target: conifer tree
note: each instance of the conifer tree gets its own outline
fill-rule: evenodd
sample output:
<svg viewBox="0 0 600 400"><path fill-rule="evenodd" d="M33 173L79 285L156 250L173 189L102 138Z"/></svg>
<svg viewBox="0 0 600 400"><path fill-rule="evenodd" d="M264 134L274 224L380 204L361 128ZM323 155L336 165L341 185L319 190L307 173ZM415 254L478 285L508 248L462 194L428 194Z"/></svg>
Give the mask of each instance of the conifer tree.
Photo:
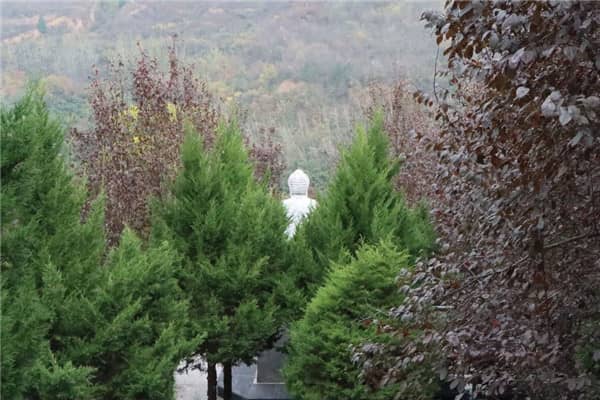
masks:
<svg viewBox="0 0 600 400"><path fill-rule="evenodd" d="M372 118L369 129L359 128L353 143L343 152L333 180L319 206L300 227L292 244L295 254L309 253L310 257L299 257L294 267L309 272L302 277L304 286L310 292L326 281L309 304L302 319L291 327L289 347L290 355L284 371L289 388L294 395L303 399L357 399L386 398L390 393L386 391L371 393L359 378L360 369L351 362L350 347L368 341L376 341L375 327L362 326L359 322L377 310L384 310L401 301L394 283L396 275L418 257L433 249L434 235L423 207L412 209L407 206L402 195L394 188L394 179L399 169L399 163L390 156L381 113Z"/></svg>
<svg viewBox="0 0 600 400"><path fill-rule="evenodd" d="M352 144L342 152L341 159L331 183L324 197L319 200L319 206L298 230L297 239L305 242L312 253L315 266L306 269L313 271L314 276L305 278L310 282L319 284L325 273L330 261L347 261L363 243L374 244L385 238L390 237L394 245L407 250L413 258L432 249L434 238L434 234L424 207L412 209L407 206L401 193L395 190L393 180L400 166L397 160L393 160L390 155L388 139L383 129L383 115L377 112L371 121L368 131L360 126Z"/></svg>
<svg viewBox="0 0 600 400"><path fill-rule="evenodd" d="M2 278L2 398L76 399L132 399L137 398L160 399L173 397L173 372L180 358L189 351L188 342L180 339L181 323L187 314L187 306L172 275L175 255L167 244L160 244L146 251L141 250L139 240L127 233L121 246L104 261L105 245L101 202L93 206L85 221L81 223L81 212L86 196L83 186L74 181L60 154L63 149L63 139L61 127L49 117L42 95L33 89L11 109L1 111L1 192L2 239L1 248Z"/></svg>
<svg viewBox="0 0 600 400"><path fill-rule="evenodd" d="M48 29L47 26L47 25L43 16L41 16L38 18L37 29L41 34L46 34Z"/></svg>
<svg viewBox="0 0 600 400"><path fill-rule="evenodd" d="M198 136L189 132L182 148L182 169L174 185L170 198L159 206L153 232L153 238L168 238L174 242L183 259L179 277L180 285L190 297L190 320L195 332L207 331L207 339L195 350L193 355L201 355L208 363L208 399L216 399L216 364L221 363L224 368L224 399L231 398L231 367L240 362L251 362L253 357L272 343L294 304L295 291L286 274L285 254L287 246L284 233L288 222L282 205L270 195L267 186L254 181L252 166L243 144L243 140L235 123L220 125L213 148L205 150Z"/></svg>
<svg viewBox="0 0 600 400"><path fill-rule="evenodd" d="M90 368L77 366L56 356L55 349L60 346L60 337L53 337L53 333L69 318L69 314L63 312L69 303L82 301L80 293L85 293L97 282L103 246L101 213L92 212L86 223L80 223L80 209L86 194L71 184L71 177L59 155L63 142L62 132L58 124L49 118L43 99L38 90L32 90L9 110L1 109L2 153L1 157L2 271L2 398L28 397L35 393L42 398L50 398L55 388L62 387L62 398L73 397L85 398L91 395ZM54 285L57 275L73 289L81 287L70 291L65 287Z"/></svg>
<svg viewBox="0 0 600 400"><path fill-rule="evenodd" d="M98 393L105 399L168 399L174 396L174 371L179 363L202 339L201 334L185 339L187 305L173 272L178 264L174 250L168 242L157 243L143 251L141 241L132 230L126 229L117 248L111 251L103 268L103 278L91 301L82 314L93 313L99 317L81 329L90 338L79 345L80 335L71 336L65 350L67 358L85 364L91 362L96 369L95 374Z"/></svg>
<svg viewBox="0 0 600 400"><path fill-rule="evenodd" d="M352 362L352 346L357 346L366 341L375 341L382 340L381 335L377 335L377 324L371 324L367 318L377 310L385 310L402 301L402 295L398 290L395 279L399 271L408 267L409 255L405 252L400 252L387 240L375 246L365 245L358 250L355 258L347 264L334 264L325 281L307 307L304 317L293 325L290 331L289 356L283 372L290 392L297 398L308 400L337 400L388 399L394 389L393 385L384 390L373 392L360 379L360 366ZM393 341L393 338L385 337L385 340Z"/></svg>

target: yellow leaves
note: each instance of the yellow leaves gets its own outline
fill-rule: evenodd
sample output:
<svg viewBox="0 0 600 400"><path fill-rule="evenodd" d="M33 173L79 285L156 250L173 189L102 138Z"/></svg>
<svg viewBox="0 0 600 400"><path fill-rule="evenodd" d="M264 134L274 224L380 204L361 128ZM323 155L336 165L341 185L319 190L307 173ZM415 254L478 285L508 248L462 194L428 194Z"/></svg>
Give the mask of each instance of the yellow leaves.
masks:
<svg viewBox="0 0 600 400"><path fill-rule="evenodd" d="M177 121L177 109L176 105L170 102L168 102L166 107L169 114L169 119L172 123L173 122Z"/></svg>
<svg viewBox="0 0 600 400"><path fill-rule="evenodd" d="M124 110L123 110L121 114L121 118L127 123L127 122L131 123L133 121L137 121L139 113L139 108L134 104L128 107Z"/></svg>
<svg viewBox="0 0 600 400"><path fill-rule="evenodd" d="M134 104L128 107L127 109L122 112L122 116L127 120L135 122L138 120L139 112L139 108ZM173 122L177 121L177 107L174 103L168 102L166 106L166 109L169 115L169 121Z"/></svg>
<svg viewBox="0 0 600 400"><path fill-rule="evenodd" d="M152 137L143 134L139 135L133 134L132 139L133 144L138 145L141 147L145 148L153 143Z"/></svg>
<svg viewBox="0 0 600 400"><path fill-rule="evenodd" d="M147 153L152 145L152 141L150 137L143 135L138 135L134 134L132 137L133 146L129 149L134 155L140 156L143 154Z"/></svg>
<svg viewBox="0 0 600 400"><path fill-rule="evenodd" d="M139 114L139 110L137 106L135 105L131 105L125 112L125 114L134 120L137 120Z"/></svg>
<svg viewBox="0 0 600 400"><path fill-rule="evenodd" d="M268 85L273 81L274 81L278 74L279 73L275 65L270 63L264 65L261 72L259 77L259 81L262 86L266 86Z"/></svg>
<svg viewBox="0 0 600 400"><path fill-rule="evenodd" d="M366 32L363 30L361 29L354 32L354 34L355 38L361 41L363 41L368 38L368 36Z"/></svg>

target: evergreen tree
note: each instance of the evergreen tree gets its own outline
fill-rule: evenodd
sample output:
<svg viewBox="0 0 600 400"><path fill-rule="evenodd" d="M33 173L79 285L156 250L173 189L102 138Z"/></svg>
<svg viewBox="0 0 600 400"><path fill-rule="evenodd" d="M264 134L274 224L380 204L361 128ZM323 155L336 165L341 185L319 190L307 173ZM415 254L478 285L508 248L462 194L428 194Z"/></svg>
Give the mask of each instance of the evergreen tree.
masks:
<svg viewBox="0 0 600 400"><path fill-rule="evenodd" d="M159 207L153 233L153 238L168 238L174 242L183 259L179 277L180 285L190 297L190 318L195 332L207 331L207 339L195 350L194 355L201 355L208 363L208 399L216 399L216 380L215 363L222 363L224 367L224 399L231 397L231 366L241 362L251 362L254 356L271 344L296 302L296 291L286 273L285 255L287 246L284 234L287 222L283 206L270 195L267 186L254 181L252 166L243 145L243 140L235 123L219 126L215 143L210 150L204 150L198 135L188 134L182 148L182 169L174 185L170 198Z"/></svg>
<svg viewBox="0 0 600 400"><path fill-rule="evenodd" d="M53 336L70 316L64 311L68 304L83 301L81 293L86 293L97 282L103 246L101 213L92 212L86 223L80 224L80 211L86 194L71 184L72 178L59 155L63 142L62 132L58 124L49 118L42 96L38 91L32 90L11 109L1 111L1 192L2 239L1 243L2 271L2 398L19 398L37 395L42 398L51 398L54 388L62 387L62 398L76 397L85 398L91 395L90 368L78 367L55 356L55 349L60 346L60 336ZM57 276L68 284L72 290L54 285Z"/></svg>
<svg viewBox="0 0 600 400"><path fill-rule="evenodd" d="M399 162L390 158L388 138L383 129L383 116L379 113L373 117L368 131L360 127L351 146L343 151L334 177L324 197L319 200L319 206L299 228L296 241L304 241L313 256L314 264L304 268L312 272L313 276L306 276L307 285L320 283L330 261L346 262L363 243L374 244L385 238L390 237L394 245L406 249L413 258L432 249L434 238L434 234L424 207L412 209L407 206L401 193L395 190L393 180L399 169ZM309 261L303 260L304 265Z"/></svg>
<svg viewBox="0 0 600 400"><path fill-rule="evenodd" d="M173 273L176 267L177 258L169 242L158 243L145 250L141 249L141 240L128 228L124 233L119 246L110 253L104 267L104 278L95 292L91 304L83 306L84 314L93 313L99 317L89 322L78 336L72 336L66 350L66 357L85 365L90 363L96 367L95 376L98 390L103 399L168 399L174 396L174 382L173 373L179 362L201 342L201 334L186 340L184 332L188 309ZM78 344L82 331L90 338L84 343Z"/></svg>
<svg viewBox="0 0 600 400"><path fill-rule="evenodd" d="M85 221L81 223L81 212L86 196L83 186L74 181L60 154L63 149L63 136L59 125L49 117L42 95L33 89L10 110L1 110L1 196L2 236L1 251L2 273L2 397L11 399L28 398L51 399L89 399L101 397L107 399L172 398L173 372L180 358L190 350L187 342L179 339L180 322L187 316L187 306L172 275L175 255L166 243L142 252L138 240L127 233L122 245L103 262L105 247L101 201L93 206Z"/></svg>
<svg viewBox="0 0 600 400"><path fill-rule="evenodd" d="M313 292L327 276L325 283L310 302L302 319L292 326L289 346L290 354L284 373L291 392L301 399L356 399L387 398L390 392L386 390L373 393L361 382L359 367L352 363L350 348L361 343L394 339L375 335L376 328L362 325L359 321L379 310L385 310L401 301L394 283L396 275L418 257L432 250L434 234L423 206L413 209L407 206L401 193L395 190L393 181L400 164L389 156L388 139L384 132L382 114L376 114L367 130L360 128L351 146L343 151L333 180L319 206L300 227L292 245L293 253L300 255L293 267L306 272L301 278L300 286Z"/></svg>
<svg viewBox="0 0 600 400"><path fill-rule="evenodd" d="M38 20L37 27L38 31L42 34L48 33L47 32L47 25L43 16L40 16Z"/></svg>
<svg viewBox="0 0 600 400"><path fill-rule="evenodd" d="M366 318L378 310L388 310L392 305L401 303L402 297L395 283L395 277L401 269L408 267L409 255L405 252L400 252L387 240L375 246L365 245L359 249L355 258L347 264L334 264L324 284L318 291L307 307L304 317L293 325L290 331L289 356L283 372L290 392L297 398L308 400L331 400L388 399L394 388L393 386L377 392L370 391L360 378L361 367L352 362L352 346L357 346L367 341L394 341L395 339L377 334L377 324L370 324Z"/></svg>

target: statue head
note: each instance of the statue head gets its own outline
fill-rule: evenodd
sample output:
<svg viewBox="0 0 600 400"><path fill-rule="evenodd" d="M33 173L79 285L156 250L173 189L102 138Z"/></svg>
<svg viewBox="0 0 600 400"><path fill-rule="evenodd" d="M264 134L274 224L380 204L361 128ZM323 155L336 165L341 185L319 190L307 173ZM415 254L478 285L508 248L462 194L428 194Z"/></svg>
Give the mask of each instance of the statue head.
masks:
<svg viewBox="0 0 600 400"><path fill-rule="evenodd" d="M291 196L308 196L308 189L310 184L310 180L307 174L302 171L301 169L297 169L289 176L288 181L289 192Z"/></svg>

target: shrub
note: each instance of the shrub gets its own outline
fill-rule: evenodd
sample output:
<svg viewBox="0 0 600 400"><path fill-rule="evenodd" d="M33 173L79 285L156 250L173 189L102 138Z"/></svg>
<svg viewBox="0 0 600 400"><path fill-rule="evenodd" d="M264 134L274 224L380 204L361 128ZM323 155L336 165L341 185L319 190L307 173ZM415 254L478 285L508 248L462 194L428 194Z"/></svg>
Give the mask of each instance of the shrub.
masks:
<svg viewBox="0 0 600 400"><path fill-rule="evenodd" d="M365 245L358 250L355 258L347 264L335 264L322 287L318 291L307 307L304 317L293 325L290 332L289 357L284 370L284 375L289 389L294 396L307 400L340 399L356 400L361 399L387 399L395 388L393 384L383 390L373 392L363 383L360 366L352 361L352 348L368 340L376 340L378 324L366 318L377 311L382 315L393 305L403 300L394 279L400 270L408 268L408 253L398 251L388 240L375 246ZM387 337L388 344L398 341Z"/></svg>

